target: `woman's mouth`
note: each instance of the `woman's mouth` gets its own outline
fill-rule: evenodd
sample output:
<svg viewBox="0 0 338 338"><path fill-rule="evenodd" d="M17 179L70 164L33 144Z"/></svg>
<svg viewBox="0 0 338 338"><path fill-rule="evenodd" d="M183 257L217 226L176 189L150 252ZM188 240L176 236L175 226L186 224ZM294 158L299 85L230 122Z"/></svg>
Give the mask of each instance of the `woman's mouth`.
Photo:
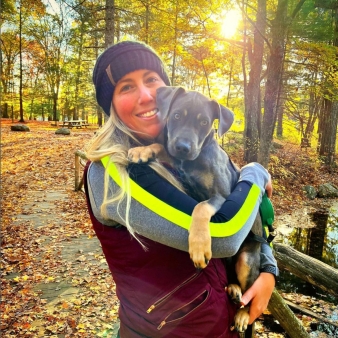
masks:
<svg viewBox="0 0 338 338"><path fill-rule="evenodd" d="M138 117L147 118L154 116L158 113L158 109L156 109L143 113L137 114Z"/></svg>

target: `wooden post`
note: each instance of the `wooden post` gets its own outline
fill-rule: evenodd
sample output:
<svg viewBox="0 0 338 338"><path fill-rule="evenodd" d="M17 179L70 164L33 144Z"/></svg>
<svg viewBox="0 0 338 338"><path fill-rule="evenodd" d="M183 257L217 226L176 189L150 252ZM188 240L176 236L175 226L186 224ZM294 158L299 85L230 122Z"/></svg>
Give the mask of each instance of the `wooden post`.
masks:
<svg viewBox="0 0 338 338"><path fill-rule="evenodd" d="M268 309L272 314L274 318L278 320L280 324L286 332L291 338L308 338L310 337L303 326L301 322L294 314L289 307L285 302L276 289L275 288L269 302Z"/></svg>
<svg viewBox="0 0 338 338"><path fill-rule="evenodd" d="M277 261L279 268L287 270L293 274L306 281L337 297L338 297L338 270L316 259L302 253L290 247L290 246L278 243L273 243L274 251L274 255Z"/></svg>
<svg viewBox="0 0 338 338"><path fill-rule="evenodd" d="M79 150L78 149L75 153L75 191L80 191L83 185L83 178L80 172L81 164L81 163L80 159L87 160L85 153Z"/></svg>
<svg viewBox="0 0 338 338"><path fill-rule="evenodd" d="M317 286L335 296L338 296L338 271L335 269L320 261L304 254L290 247L290 246L278 243L273 243L274 255L278 263L279 268L287 270L300 278ZM302 324L296 317L283 299L275 289L268 305L269 310L276 319L291 338L298 338L309 337Z"/></svg>

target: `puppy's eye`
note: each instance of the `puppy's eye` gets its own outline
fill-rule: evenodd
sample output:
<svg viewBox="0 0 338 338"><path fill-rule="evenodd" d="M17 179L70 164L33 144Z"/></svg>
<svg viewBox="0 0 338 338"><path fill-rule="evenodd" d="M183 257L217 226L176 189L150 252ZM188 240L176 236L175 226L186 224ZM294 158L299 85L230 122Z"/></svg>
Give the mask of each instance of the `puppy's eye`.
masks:
<svg viewBox="0 0 338 338"><path fill-rule="evenodd" d="M175 115L174 113L174 117L176 120L180 119L180 114L176 113Z"/></svg>
<svg viewBox="0 0 338 338"><path fill-rule="evenodd" d="M206 126L208 124L207 120L203 120L200 122L201 126Z"/></svg>

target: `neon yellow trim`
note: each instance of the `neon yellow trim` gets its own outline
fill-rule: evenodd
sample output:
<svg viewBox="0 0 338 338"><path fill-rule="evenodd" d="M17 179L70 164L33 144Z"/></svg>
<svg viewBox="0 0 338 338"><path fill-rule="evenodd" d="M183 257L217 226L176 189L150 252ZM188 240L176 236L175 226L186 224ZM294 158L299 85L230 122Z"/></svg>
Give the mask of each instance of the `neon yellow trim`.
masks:
<svg viewBox="0 0 338 338"><path fill-rule="evenodd" d="M158 215L171 222L187 230L189 230L192 219L191 215L188 215L183 212L178 210L162 201L151 194L141 187L131 179L130 180L131 197ZM255 206L257 200L260 194L260 188L254 184L251 188L247 197L241 208L231 220L223 223L214 223L210 222L210 232L212 237L225 237L232 236L240 230L250 216ZM109 157L105 157L101 159L104 166L108 171L112 179L121 187L121 179L116 165L112 162L110 162L108 167Z"/></svg>

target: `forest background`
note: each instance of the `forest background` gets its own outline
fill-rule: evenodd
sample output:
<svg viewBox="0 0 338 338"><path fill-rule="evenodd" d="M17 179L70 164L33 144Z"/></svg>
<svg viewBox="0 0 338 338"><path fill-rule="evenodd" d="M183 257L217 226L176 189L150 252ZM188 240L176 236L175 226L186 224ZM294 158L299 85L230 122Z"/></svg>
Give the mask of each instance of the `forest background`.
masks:
<svg viewBox="0 0 338 338"><path fill-rule="evenodd" d="M276 216L298 210L310 204L301 188L306 184L338 183L336 164L338 105L338 0L233 0L229 1L185 0L61 0L1 0L1 78L2 168L2 261L5 278L1 280L4 300L1 304L3 319L0 327L5 337L50 336L63 333L67 336L94 336L107 337L116 329L110 324L117 320L117 301L112 280L101 252L86 248L73 252L77 247L95 238L86 211L84 196L73 191L74 150L81 148L104 121L103 113L96 103L91 77L95 61L103 50L117 41L136 39L146 42L159 52L169 71L172 84L197 90L227 106L235 112L236 120L229 133L219 141L231 154L236 163L241 165L248 161L259 161L268 168L273 177L275 190L273 199ZM72 135L64 138L54 134L50 121L86 119L91 125L88 129L72 130ZM292 300L296 303L310 302L311 307L329 314L329 305L294 294ZM18 121L28 124L32 133L12 133L9 126ZM58 297L69 285L86 289L64 300ZM315 330L313 320L300 316L308 331ZM324 205L316 198L312 204L317 210ZM268 330L259 337L278 337ZM292 226L303 226L302 220ZM53 294L47 297L47 286Z"/></svg>
<svg viewBox="0 0 338 338"><path fill-rule="evenodd" d="M200 91L232 109L237 116L233 130L244 131L244 160L268 164L274 135L280 138L285 137L297 144L316 147L321 158L329 165L334 165L336 149L338 110L338 75L337 71L338 39L338 0L221 0L208 1L148 0L89 0L83 1L75 0L1 0L1 117L23 120L46 120L85 119L90 123L102 124L103 113L96 103L91 78L93 67L98 56L107 47L118 41L129 39L141 40L151 45L163 58L171 76L171 83Z"/></svg>

